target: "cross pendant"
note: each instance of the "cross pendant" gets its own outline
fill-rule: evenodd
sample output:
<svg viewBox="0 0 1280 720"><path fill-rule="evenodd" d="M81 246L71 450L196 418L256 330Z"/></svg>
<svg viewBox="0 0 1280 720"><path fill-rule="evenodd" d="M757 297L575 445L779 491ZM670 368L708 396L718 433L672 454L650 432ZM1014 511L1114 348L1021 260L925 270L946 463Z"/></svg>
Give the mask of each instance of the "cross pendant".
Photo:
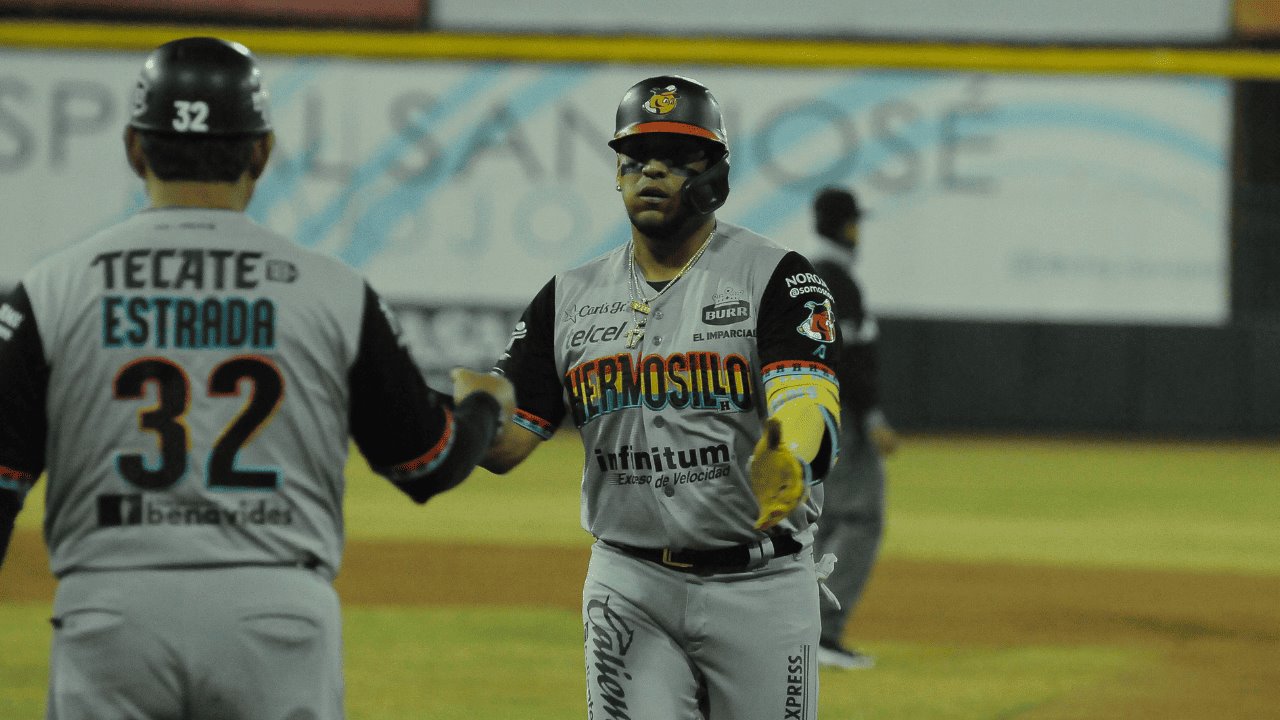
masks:
<svg viewBox="0 0 1280 720"><path fill-rule="evenodd" d="M626 332L626 346L629 350L635 348L644 334L644 330L643 325L637 325Z"/></svg>
<svg viewBox="0 0 1280 720"><path fill-rule="evenodd" d="M633 310L646 315L650 314L651 310L650 305L638 300L631 300L630 307Z"/></svg>

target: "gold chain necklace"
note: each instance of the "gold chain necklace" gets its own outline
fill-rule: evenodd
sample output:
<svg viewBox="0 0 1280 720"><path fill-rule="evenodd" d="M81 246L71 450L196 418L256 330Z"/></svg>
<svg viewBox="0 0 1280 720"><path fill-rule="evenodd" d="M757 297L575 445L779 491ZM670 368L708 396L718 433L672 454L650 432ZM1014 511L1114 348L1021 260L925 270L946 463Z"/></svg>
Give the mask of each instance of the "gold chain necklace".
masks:
<svg viewBox="0 0 1280 720"><path fill-rule="evenodd" d="M652 309L652 304L681 279L703 254L716 234L714 229L698 250L684 265L675 276L651 297L645 298L640 291L644 283L636 269L634 239L629 243L628 264L628 277L630 301L629 306L632 312L632 328L625 333L627 349L634 349L644 335L648 317Z"/></svg>

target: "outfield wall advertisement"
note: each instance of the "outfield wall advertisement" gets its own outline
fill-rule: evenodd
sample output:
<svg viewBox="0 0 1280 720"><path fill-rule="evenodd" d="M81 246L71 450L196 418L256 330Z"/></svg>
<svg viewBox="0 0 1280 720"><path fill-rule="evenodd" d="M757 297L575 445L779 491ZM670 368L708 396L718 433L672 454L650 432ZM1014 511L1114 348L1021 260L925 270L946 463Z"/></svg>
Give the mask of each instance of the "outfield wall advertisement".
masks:
<svg viewBox="0 0 1280 720"><path fill-rule="evenodd" d="M721 215L801 250L812 247L808 200L825 184L856 187L868 209L859 268L871 304L883 315L975 319L1216 324L1227 318L1229 83L1201 78L952 73L932 71L679 67L710 86L722 102L733 148L732 194ZM606 146L618 97L634 81L672 68L617 65L366 61L348 59L264 57L263 64L278 133L277 153L249 211L261 222L358 267L393 301L430 307L519 309L553 274L626 241L629 232L614 185L614 157ZM0 285L10 285L38 259L142 207L141 185L124 166L120 138L141 53L18 51L0 52L0 184L6 200L5 229L0 236Z"/></svg>

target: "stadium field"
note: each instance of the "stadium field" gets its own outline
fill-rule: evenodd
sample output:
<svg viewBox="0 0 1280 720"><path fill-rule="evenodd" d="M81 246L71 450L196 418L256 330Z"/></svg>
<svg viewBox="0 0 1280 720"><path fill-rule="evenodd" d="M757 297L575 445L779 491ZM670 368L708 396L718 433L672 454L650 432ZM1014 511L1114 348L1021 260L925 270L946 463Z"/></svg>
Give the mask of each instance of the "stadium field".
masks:
<svg viewBox="0 0 1280 720"><path fill-rule="evenodd" d="M851 628L851 641L880 658L874 671L823 672L819 716L830 720L865 719L1050 720L1113 718L1212 719L1269 717L1280 702L1280 536L1278 528L1280 445L910 437L890 463L889 526L884 555ZM338 586L344 601L348 706L352 720L562 718L585 717L578 602L590 538L578 527L577 485L583 455L575 437L562 433L513 474L496 477L480 471L459 489L422 507L415 506L354 459L349 468L349 544ZM0 579L0 717L35 718L42 714L47 673L49 604L54 588L39 533L40 502L33 493Z"/></svg>

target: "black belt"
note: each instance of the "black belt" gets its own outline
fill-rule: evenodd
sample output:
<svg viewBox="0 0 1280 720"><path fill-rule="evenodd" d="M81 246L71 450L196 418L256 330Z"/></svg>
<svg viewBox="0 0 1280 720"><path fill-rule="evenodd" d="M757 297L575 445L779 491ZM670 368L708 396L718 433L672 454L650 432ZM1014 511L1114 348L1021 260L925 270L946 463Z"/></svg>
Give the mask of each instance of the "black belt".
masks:
<svg viewBox="0 0 1280 720"><path fill-rule="evenodd" d="M107 567L74 566L54 576L59 579L71 574L81 572L106 572L169 571L214 570L248 567L279 568L295 568L324 574L328 572L322 560L310 552L293 561L237 561L198 563Z"/></svg>
<svg viewBox="0 0 1280 720"><path fill-rule="evenodd" d="M789 534L769 537L756 543L751 543L715 550L673 550L669 548L643 548L606 541L610 545L629 555L680 570L715 570L728 571L760 568L773 558L794 554L803 549L803 545Z"/></svg>

